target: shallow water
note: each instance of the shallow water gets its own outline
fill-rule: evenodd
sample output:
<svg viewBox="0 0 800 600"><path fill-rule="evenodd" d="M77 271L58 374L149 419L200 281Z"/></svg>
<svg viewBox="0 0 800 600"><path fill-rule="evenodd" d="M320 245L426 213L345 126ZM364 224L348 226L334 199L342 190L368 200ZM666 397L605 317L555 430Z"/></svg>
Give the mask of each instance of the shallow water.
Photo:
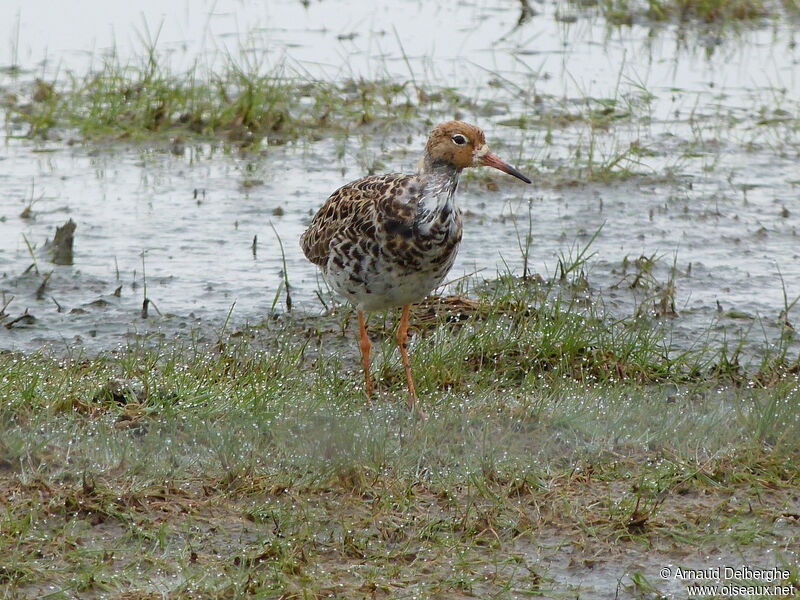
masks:
<svg viewBox="0 0 800 600"><path fill-rule="evenodd" d="M408 1L364 3L362 11L336 0L302 4L293 0L256 6L238 2L121 5L91 1L80 12L58 13L48 2L3 3L0 12L10 42L0 48L0 65L20 64L23 74L0 72L0 89L19 90L35 76L73 71L81 74L113 47L121 57L142 57L142 39L158 39L158 47L178 68L201 56L212 66L221 51L247 47L273 64L282 60L315 76L411 79L421 86L452 86L468 97L491 101L497 110L462 115L483 125L495 150L513 163L532 162L546 180L529 187L498 173L496 192L467 177L459 199L466 212L464 241L451 278L474 272L488 279L507 267L521 273L520 237L525 236L532 208L532 267L543 275L555 273L558 256L585 243L600 228L587 269L591 296L612 314L630 315L649 292L629 289L635 269L622 261L655 255L654 282L666 283L673 260L676 266L674 340L685 347L716 321L734 331L748 331L754 345L778 338L780 310L800 294L800 207L798 203L800 136L796 119L800 91L799 54L790 22L775 22L718 36L712 31L637 26L614 29L563 4L534 5L540 14L517 28L518 4L496 1L452 4ZM133 334L219 328L231 312L231 325L258 322L273 309L283 310L281 239L295 308L319 312L320 280L296 244L312 213L336 187L363 174L369 157L378 158L391 170L412 171L426 132L421 126L410 141L405 130L347 142L343 158L332 139L271 148L243 156L202 145L175 156L167 148L70 148L60 141L34 142L9 138L0 155L0 290L10 321L28 310L36 321L0 330L0 348L32 350L41 346L107 348L123 344ZM581 122L554 129L549 141L542 126L523 129L501 125L507 118L556 111L583 112L601 99L615 98L614 111L634 103L636 118L623 118L609 130L594 130L600 161L636 140L646 150L632 167L649 175L616 184L551 185L560 169L584 158L592 128ZM55 267L40 250L55 228L71 217L77 223L75 265ZM140 313L145 294L155 305L144 320ZM53 271L43 294L37 297L43 274ZM36 261L40 275L24 271ZM32 217L19 216L30 203Z"/></svg>

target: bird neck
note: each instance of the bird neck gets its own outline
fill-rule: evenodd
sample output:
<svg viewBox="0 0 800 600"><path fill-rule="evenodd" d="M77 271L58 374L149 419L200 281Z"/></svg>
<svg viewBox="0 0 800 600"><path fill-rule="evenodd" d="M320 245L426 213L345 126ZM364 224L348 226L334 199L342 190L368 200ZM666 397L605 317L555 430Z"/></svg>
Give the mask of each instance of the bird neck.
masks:
<svg viewBox="0 0 800 600"><path fill-rule="evenodd" d="M421 156L417 164L418 175L429 175L453 178L457 182L458 176L462 169L458 167L450 162L442 160L436 160L426 151Z"/></svg>
<svg viewBox="0 0 800 600"><path fill-rule="evenodd" d="M443 209L451 213L455 210L454 200L461 170L452 163L432 160L427 152L420 158L419 169L419 174L424 182L423 193L418 206L418 216L420 220L430 220L436 217Z"/></svg>

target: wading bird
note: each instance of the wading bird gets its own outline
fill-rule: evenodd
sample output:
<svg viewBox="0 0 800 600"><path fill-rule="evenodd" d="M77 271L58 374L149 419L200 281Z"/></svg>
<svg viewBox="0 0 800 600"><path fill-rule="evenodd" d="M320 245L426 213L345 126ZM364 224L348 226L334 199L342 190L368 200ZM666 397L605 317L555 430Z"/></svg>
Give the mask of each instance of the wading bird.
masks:
<svg viewBox="0 0 800 600"><path fill-rule="evenodd" d="M344 185L333 193L321 207L299 240L306 257L319 267L327 284L355 307L357 311L366 396L371 397L373 389L369 367L370 341L367 334L364 313L395 307L403 307L396 334L407 383L409 408L417 411L417 398L407 350L410 305L421 300L442 283L453 263L462 237L461 213L454 200L461 170L468 167L491 166L531 184L531 180L488 150L483 131L474 125L459 121L448 121L435 126L430 133L416 174L392 174L368 176Z"/></svg>

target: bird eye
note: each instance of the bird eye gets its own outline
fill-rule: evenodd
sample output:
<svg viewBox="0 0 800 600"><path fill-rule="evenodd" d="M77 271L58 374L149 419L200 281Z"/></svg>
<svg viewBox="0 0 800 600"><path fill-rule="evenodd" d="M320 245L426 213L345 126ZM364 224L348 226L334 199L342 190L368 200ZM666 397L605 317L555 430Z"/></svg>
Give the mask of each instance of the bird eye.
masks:
<svg viewBox="0 0 800 600"><path fill-rule="evenodd" d="M451 139L454 143L458 145L462 145L466 144L468 140L467 139L464 135L460 134L454 134Z"/></svg>

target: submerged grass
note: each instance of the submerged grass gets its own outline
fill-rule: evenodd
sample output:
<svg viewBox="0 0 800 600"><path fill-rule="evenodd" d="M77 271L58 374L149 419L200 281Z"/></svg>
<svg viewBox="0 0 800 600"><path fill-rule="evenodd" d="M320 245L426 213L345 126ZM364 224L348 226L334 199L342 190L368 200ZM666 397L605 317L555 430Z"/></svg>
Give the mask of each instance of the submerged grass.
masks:
<svg viewBox="0 0 800 600"><path fill-rule="evenodd" d="M800 383L787 373L767 384L733 385L725 378L685 379L705 368L698 354L675 357L640 323L602 321L578 302L561 301L554 287L580 272L565 265L564 278L544 285L505 277L477 289L471 300L433 302L418 308L413 364L429 420L420 423L404 409L402 376L387 334L380 372L383 399L366 405L359 386L358 359L341 353L341 313L321 319L310 329L308 317L287 316L253 331L232 332L213 347L138 344L111 354L56 359L42 355L0 355L0 497L5 508L0 516L0 570L5 598L141 598L498 597L599 597L603 588L613 590L626 570L619 553L647 548L654 563L638 576L658 582L656 567L728 546L750 561L763 561L760 548L769 544L776 566L794 569L786 585L797 585L793 499L800 474ZM566 544L571 560L609 570L591 589L562 567Z"/></svg>
<svg viewBox="0 0 800 600"><path fill-rule="evenodd" d="M581 9L590 6L597 7L608 22L615 25L646 21L648 22L677 21L683 23L700 22L724 27L731 24L771 18L791 17L796 11L796 7L789 3L772 2L760 0L580 0L576 3Z"/></svg>
<svg viewBox="0 0 800 600"><path fill-rule="evenodd" d="M189 68L179 72L153 44L144 47L143 57L123 60L114 52L82 74L64 73L51 80L18 81L2 98L7 137L66 139L69 143L123 141L166 143L173 153L184 153L188 144L209 140L247 149L292 142L306 143L326 138L342 139L352 135L367 139L381 138L388 132L399 144L406 134L420 134L436 121L456 118L495 123L494 136L505 130L510 153L524 151L514 163L534 176L539 185L563 186L595 182L608 184L633 179L674 182L689 160L704 156L709 171L720 158L719 142L737 123L743 149L768 147L785 156L797 154L798 121L793 116L797 103L776 90L772 107L755 97L753 113L743 120L719 109L718 114L675 114L656 116L661 99L642 82L628 77L623 63L609 97L594 97L588 92L572 97L544 95L536 91L544 74L532 72L526 87L489 72L490 84L476 89L439 87L430 82L418 83L412 72L409 80L318 79L286 62L268 64L265 53L241 48L237 54L227 54L208 65L198 60ZM368 172L386 168L369 156L359 158ZM512 117L497 119L498 106L507 106ZM674 138L666 148L660 131L666 128ZM472 173L465 177L489 177Z"/></svg>
<svg viewBox="0 0 800 600"><path fill-rule="evenodd" d="M263 54L241 50L238 55L227 54L219 67L205 68L198 64L177 73L154 46L147 46L144 58L124 62L114 53L103 59L101 65L84 75L70 74L52 81L37 79L23 95L7 94L5 101L6 118L12 134L30 137L77 135L90 140L131 138L138 140L164 135L174 138L197 137L204 138L221 137L230 142L251 146L264 142L281 143L333 131L348 131L354 128L407 119L422 112L431 116L452 111L455 105L465 101L449 90L420 92L413 83L355 80L336 82L313 79L289 68L285 63L270 65L250 57Z"/></svg>

